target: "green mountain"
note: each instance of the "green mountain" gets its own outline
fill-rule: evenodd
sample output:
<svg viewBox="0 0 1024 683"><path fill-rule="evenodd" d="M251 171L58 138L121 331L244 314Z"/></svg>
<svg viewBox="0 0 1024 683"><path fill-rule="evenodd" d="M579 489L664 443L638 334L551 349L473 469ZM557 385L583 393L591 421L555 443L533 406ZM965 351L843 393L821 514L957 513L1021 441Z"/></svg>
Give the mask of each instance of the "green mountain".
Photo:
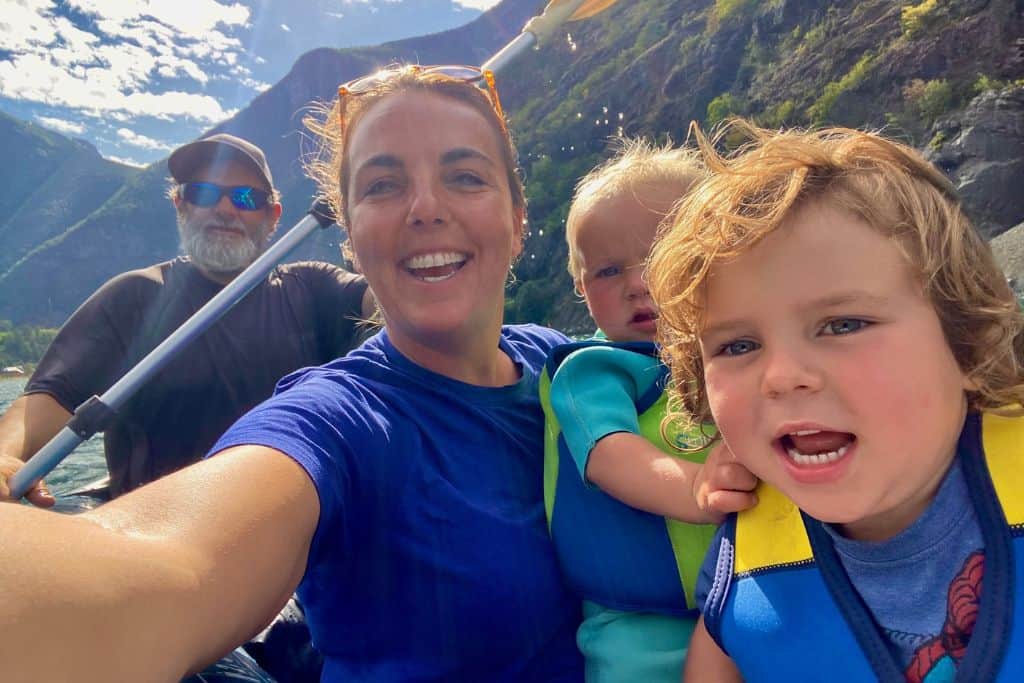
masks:
<svg viewBox="0 0 1024 683"><path fill-rule="evenodd" d="M103 159L92 145L80 140L71 140L32 123L24 122L0 113L0 140L9 160L15 161L0 168L0 254L0 277L32 249L60 235L69 225L98 208L129 178L137 173L137 169Z"/></svg>
<svg viewBox="0 0 1024 683"><path fill-rule="evenodd" d="M529 194L532 232L510 288L507 308L510 319L544 322L575 331L591 327L584 307L574 300L565 267L564 219L575 180L604 156L609 136L620 133L684 140L691 119L710 126L732 114L751 116L767 126L837 124L885 129L927 151L956 181L970 213L989 236L1000 234L1024 220L1024 51L1024 19L1020 0L911 1L873 0L621 0L602 15L568 27L558 38L499 75L499 90L517 136ZM46 234L9 269L0 268L0 320L57 324L100 283L117 272L172 257L177 249L173 213L160 199L166 173L162 162L127 178L118 190L63 222L51 220ZM220 128L252 139L266 150L286 202L282 226L294 224L308 205L313 186L301 173L301 112L310 100L330 100L338 83L393 61L432 63L481 63L545 4L541 0L506 0L470 24L452 31L370 48L313 51L303 56L288 75ZM294 256L338 260L339 232L332 230L315 235ZM9 215L9 185L0 184L0 220ZM0 232L0 251L10 250L7 232Z"/></svg>

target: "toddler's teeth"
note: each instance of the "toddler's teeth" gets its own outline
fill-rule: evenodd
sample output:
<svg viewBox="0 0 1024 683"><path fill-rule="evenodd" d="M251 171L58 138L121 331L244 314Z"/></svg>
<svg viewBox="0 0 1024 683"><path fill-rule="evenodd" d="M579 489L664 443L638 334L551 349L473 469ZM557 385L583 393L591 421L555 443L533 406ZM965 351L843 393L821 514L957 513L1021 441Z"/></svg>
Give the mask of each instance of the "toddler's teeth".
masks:
<svg viewBox="0 0 1024 683"><path fill-rule="evenodd" d="M835 451L815 454L805 454L801 453L794 448L787 448L787 455L796 463L800 465L817 465L833 463L843 457L848 450L848 446L844 445Z"/></svg>

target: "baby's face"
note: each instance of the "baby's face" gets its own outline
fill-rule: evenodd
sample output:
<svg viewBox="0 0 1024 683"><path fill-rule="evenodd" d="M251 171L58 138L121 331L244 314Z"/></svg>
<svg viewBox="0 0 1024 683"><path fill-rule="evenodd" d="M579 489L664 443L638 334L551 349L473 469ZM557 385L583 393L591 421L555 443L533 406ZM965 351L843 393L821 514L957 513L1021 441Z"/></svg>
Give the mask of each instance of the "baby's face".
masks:
<svg viewBox="0 0 1024 683"><path fill-rule="evenodd" d="M576 284L586 299L589 311L600 329L613 341L654 341L657 313L642 273L658 227L677 196L667 191L650 192L640 200L631 193L604 199L594 204L579 222L575 246L580 258L581 272Z"/></svg>
<svg viewBox="0 0 1024 683"><path fill-rule="evenodd" d="M938 318L896 245L856 217L821 202L800 208L775 231L737 259L714 265L706 284L706 318L699 338L709 404L719 430L736 457L760 478L774 485L814 518L838 524L849 537L875 540L893 536L914 521L928 504L953 457L966 412L965 389L970 387L948 346Z"/></svg>

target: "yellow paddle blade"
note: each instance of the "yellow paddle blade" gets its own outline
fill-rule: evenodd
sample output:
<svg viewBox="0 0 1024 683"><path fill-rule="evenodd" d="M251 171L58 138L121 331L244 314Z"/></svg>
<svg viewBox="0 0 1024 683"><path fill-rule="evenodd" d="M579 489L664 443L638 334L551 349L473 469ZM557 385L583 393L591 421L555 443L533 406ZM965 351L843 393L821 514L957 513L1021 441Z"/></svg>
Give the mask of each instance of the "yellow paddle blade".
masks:
<svg viewBox="0 0 1024 683"><path fill-rule="evenodd" d="M545 16L549 12L558 10L565 11L570 9L574 5L578 5L567 18L559 19L559 22L564 21L575 21L585 19L600 13L618 1L616 0L551 0L545 7L544 12Z"/></svg>
<svg viewBox="0 0 1024 683"><path fill-rule="evenodd" d="M604 11L618 1L616 0L585 0L581 6L569 17L568 21L576 21L586 19L596 15Z"/></svg>

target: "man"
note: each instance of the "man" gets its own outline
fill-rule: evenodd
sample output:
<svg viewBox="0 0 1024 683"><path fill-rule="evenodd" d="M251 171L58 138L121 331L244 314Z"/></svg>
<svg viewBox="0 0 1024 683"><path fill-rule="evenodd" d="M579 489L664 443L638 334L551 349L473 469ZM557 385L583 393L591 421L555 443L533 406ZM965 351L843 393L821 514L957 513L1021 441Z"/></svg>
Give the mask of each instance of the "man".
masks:
<svg viewBox="0 0 1024 683"><path fill-rule="evenodd" d="M183 257L116 276L101 287L67 321L44 356L22 394L0 419L0 499L9 496L5 480L65 425L75 408L92 395L102 393L266 250L282 211L265 156L257 146L231 135L217 134L180 147L167 159L173 182L168 194L176 210ZM197 339L193 341L126 403L105 430L105 450L112 496L117 496L199 459L235 419L268 396L281 376L301 367L321 364L346 353L358 341L358 320L368 318L374 303L363 279L329 264L308 262L280 266ZM55 501L41 483L26 496L36 505L49 506Z"/></svg>

